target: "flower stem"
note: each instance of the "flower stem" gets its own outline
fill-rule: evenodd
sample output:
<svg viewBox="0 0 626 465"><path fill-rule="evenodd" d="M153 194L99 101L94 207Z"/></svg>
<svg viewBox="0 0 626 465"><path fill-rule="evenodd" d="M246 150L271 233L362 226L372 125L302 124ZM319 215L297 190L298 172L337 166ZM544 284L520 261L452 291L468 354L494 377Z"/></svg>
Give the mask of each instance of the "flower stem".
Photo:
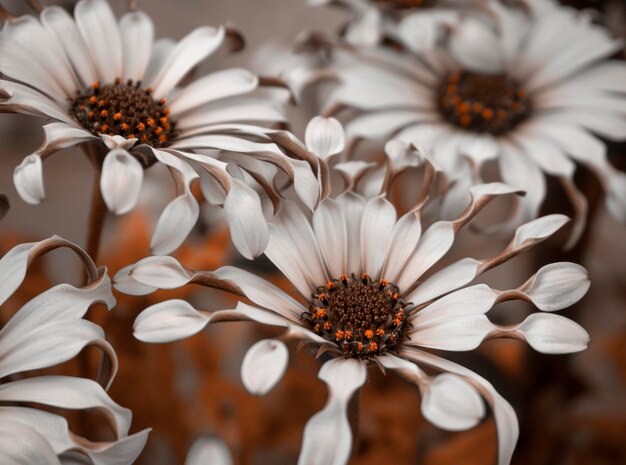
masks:
<svg viewBox="0 0 626 465"><path fill-rule="evenodd" d="M101 193L100 184L103 156L96 148L91 145L85 145L84 148L86 154L93 166L94 170L94 180L92 190L92 196L87 234L86 251L95 263L97 263L98 257L98 252L106 217L107 209Z"/></svg>

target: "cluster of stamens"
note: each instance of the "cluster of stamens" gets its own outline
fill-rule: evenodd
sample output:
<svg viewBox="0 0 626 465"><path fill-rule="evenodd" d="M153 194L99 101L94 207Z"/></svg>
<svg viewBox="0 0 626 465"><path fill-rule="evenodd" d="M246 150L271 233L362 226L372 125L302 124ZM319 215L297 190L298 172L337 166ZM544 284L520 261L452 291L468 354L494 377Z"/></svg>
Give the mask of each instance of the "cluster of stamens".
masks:
<svg viewBox="0 0 626 465"><path fill-rule="evenodd" d="M526 93L517 82L502 74L481 74L464 71L449 74L441 86L438 97L438 103L441 114L450 122L465 129L477 132L485 132L493 134L502 134L512 129L529 115L531 108L531 103Z"/></svg>
<svg viewBox="0 0 626 465"><path fill-rule="evenodd" d="M312 324L313 331L325 339L335 342L347 357L369 358L373 356L382 354L397 347L403 336L404 329L410 324L406 322L408 314L407 305L399 296L398 288L387 280L373 281L365 274L358 278L354 276L342 275L340 279L333 279L324 286L320 286L312 296L312 302L308 311L301 316Z"/></svg>
<svg viewBox="0 0 626 465"><path fill-rule="evenodd" d="M137 138L140 143L144 143L156 148L164 147L176 134L175 123L169 117L169 110L165 99L155 100L152 95L152 88L142 89L140 81L134 82L130 80L123 82L117 78L113 84L102 85L98 82L94 83L90 88L78 94L71 106L70 111L80 124L95 135L106 134L113 136L118 135L128 139Z"/></svg>

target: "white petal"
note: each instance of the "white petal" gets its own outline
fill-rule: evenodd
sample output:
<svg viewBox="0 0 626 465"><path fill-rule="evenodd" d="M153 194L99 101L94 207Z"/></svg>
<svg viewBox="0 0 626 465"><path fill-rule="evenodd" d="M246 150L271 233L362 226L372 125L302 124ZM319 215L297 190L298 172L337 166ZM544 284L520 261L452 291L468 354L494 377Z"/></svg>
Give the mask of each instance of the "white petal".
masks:
<svg viewBox="0 0 626 465"><path fill-rule="evenodd" d="M303 296L309 296L312 291L328 281L319 247L308 218L298 205L289 201L284 201L280 212L276 216L270 227L270 238L265 254L294 285Z"/></svg>
<svg viewBox="0 0 626 465"><path fill-rule="evenodd" d="M143 259L131 266L129 274L135 280L144 285L157 289L173 289L181 287L187 284L190 280L191 276L187 271L174 257L166 256L151 256Z"/></svg>
<svg viewBox="0 0 626 465"><path fill-rule="evenodd" d="M482 399L474 387L462 378L453 374L445 373L437 376L428 384L423 395L421 406L421 412L428 421L440 428L450 431L463 431L476 426L485 415L485 407Z"/></svg>
<svg viewBox="0 0 626 465"><path fill-rule="evenodd" d="M77 72L84 85L90 85L98 80L98 75L92 57L78 28L76 23L68 12L59 6L53 5L45 8L40 15L43 24L56 38L61 43L66 54L72 65Z"/></svg>
<svg viewBox="0 0 626 465"><path fill-rule="evenodd" d="M239 68L233 68L218 71L203 77L186 86L177 94L172 99L170 103L170 109L173 115L181 113L212 101L243 94L250 92L257 88L258 84L258 77L247 70Z"/></svg>
<svg viewBox="0 0 626 465"><path fill-rule="evenodd" d="M240 253L248 259L252 259L264 252L269 240L269 228L263 213L260 199L257 193L242 181L233 178L224 203L224 217L229 226L233 243Z"/></svg>
<svg viewBox="0 0 626 465"><path fill-rule="evenodd" d="M368 274L374 279L380 278L380 273L383 263L387 246L396 222L396 211L393 205L383 197L376 197L368 201L363 212L361 223L361 252L362 262L361 271Z"/></svg>
<svg viewBox="0 0 626 465"><path fill-rule="evenodd" d="M141 341L156 343L169 342L189 337L201 331L209 322L209 318L200 313L184 300L169 300L150 306L138 315L134 323L133 328L134 336Z"/></svg>
<svg viewBox="0 0 626 465"><path fill-rule="evenodd" d="M344 194L339 196L337 200L342 210L347 230L347 237L351 239L347 243L348 254L347 259L347 269L343 272L350 273L360 269L361 263L361 249L360 240L361 220L366 201L363 197L351 191L349 191Z"/></svg>
<svg viewBox="0 0 626 465"><path fill-rule="evenodd" d="M0 88L11 96L9 99L2 103L2 107L4 111L10 110L19 113L28 114L47 117L51 117L64 122L70 125L76 125L75 121L63 107L49 97L30 87L15 82L4 80L0 80Z"/></svg>
<svg viewBox="0 0 626 465"><path fill-rule="evenodd" d="M346 245L348 240L347 231L347 227L340 206L336 200L331 198L327 198L318 205L313 214L313 226L322 254L331 276L337 277L344 273L348 272L347 267L347 249Z"/></svg>
<svg viewBox="0 0 626 465"><path fill-rule="evenodd" d="M103 0L81 0L76 5L74 14L79 29L92 57L99 76L103 84L113 83L116 77L120 77L122 70L122 54L120 34L116 20L109 4Z"/></svg>
<svg viewBox="0 0 626 465"><path fill-rule="evenodd" d="M312 417L305 426L303 442L297 465L343 465L347 464L352 447L352 434L347 415L347 407L352 396L366 381L366 365L358 359L332 359L325 363L320 370L319 377L329 386L329 397L324 409Z"/></svg>
<svg viewBox="0 0 626 465"><path fill-rule="evenodd" d="M277 340L266 339L257 342L248 350L243 360L241 370L242 381L247 390L252 394L261 396L269 392L281 379L286 369L289 358L289 353L287 348L283 342Z"/></svg>
<svg viewBox="0 0 626 465"><path fill-rule="evenodd" d="M156 76L161 70L164 64L168 59L176 47L176 44L172 39L162 38L155 41L152 47L150 58L142 79L143 85L147 87L153 82Z"/></svg>
<svg viewBox="0 0 626 465"><path fill-rule="evenodd" d="M128 212L134 208L139 200L139 196L143 179L143 168L137 159L124 149L117 149L109 151L103 163L100 185L103 198L109 210L116 214L120 215Z"/></svg>
<svg viewBox="0 0 626 465"><path fill-rule="evenodd" d="M522 333L529 345L539 352L553 354L560 354L578 352L586 349L590 341L589 335L580 325L569 319L559 315L542 313L534 313L527 317L523 323L519 325L518 332Z"/></svg>
<svg viewBox="0 0 626 465"><path fill-rule="evenodd" d="M517 228L511 247L519 247L523 245L540 241L552 235L570 220L562 214L551 214L529 222Z"/></svg>
<svg viewBox="0 0 626 465"><path fill-rule="evenodd" d="M155 254L165 254L171 252L180 246L195 224L199 215L199 206L191 190L190 186L199 176L190 166L172 154L163 151L155 150L153 152L159 161L167 165L176 183L178 196L173 201L169 203L160 216L151 240L151 251Z"/></svg>
<svg viewBox="0 0 626 465"><path fill-rule="evenodd" d="M382 277L392 282L396 282L397 277L408 258L414 250L418 242L421 235L421 226L420 217L418 212L408 212L397 221L392 231L385 256L385 262L381 276Z"/></svg>
<svg viewBox="0 0 626 465"><path fill-rule="evenodd" d="M213 438L202 438L195 441L189 451L184 465L232 465L232 460L227 445L220 440Z"/></svg>
<svg viewBox="0 0 626 465"><path fill-rule="evenodd" d="M15 167L13 178L16 189L23 200L34 205L40 203L45 197L41 157L37 154L33 154L26 157L19 166Z"/></svg>
<svg viewBox="0 0 626 465"><path fill-rule="evenodd" d="M619 172L610 176L607 189L605 202L608 210L615 219L621 223L626 223L626 174Z"/></svg>
<svg viewBox="0 0 626 465"><path fill-rule="evenodd" d="M345 135L341 123L334 118L328 118L317 116L308 123L305 133L305 141L307 148L320 158L324 159L331 155L333 155L343 151L345 144Z"/></svg>
<svg viewBox="0 0 626 465"><path fill-rule="evenodd" d="M225 32L223 28L216 29L211 27L205 26L196 29L183 38L176 46L165 61L159 73L151 84L154 90L155 99L166 97L174 88L179 81L194 67L218 48L222 43L225 36Z"/></svg>
<svg viewBox="0 0 626 465"><path fill-rule="evenodd" d="M104 414L118 437L125 436L128 432L130 426L132 414L129 410L122 407L115 403L98 383L87 379L65 376L42 376L10 382L0 385L0 400L4 402L31 402L65 409L78 410L94 409Z"/></svg>
<svg viewBox="0 0 626 465"><path fill-rule="evenodd" d="M154 27L150 18L143 11L132 11L124 15L121 19L119 25L123 53L122 60L122 80L132 79L134 82L142 79L150 58L154 34Z"/></svg>
<svg viewBox="0 0 626 465"><path fill-rule="evenodd" d="M553 311L562 309L570 306L577 302L585 295L589 288L590 284L589 274L585 268L577 264L565 262L553 263L543 267L520 288L532 301L540 310L547 311Z"/></svg>
<svg viewBox="0 0 626 465"><path fill-rule="evenodd" d="M130 272L134 265L129 265L119 270L113 277L113 284L116 290L125 294L132 295L146 295L158 290L154 287L148 286L137 281L130 276Z"/></svg>
<svg viewBox="0 0 626 465"><path fill-rule="evenodd" d="M68 124L63 122L56 122L47 124L43 126L44 132L44 142L37 151L39 155L46 156L64 148L75 146L83 142L98 140L98 137L83 129Z"/></svg>
<svg viewBox="0 0 626 465"><path fill-rule="evenodd" d="M365 8L365 11L358 15L347 25L347 29L345 33L345 39L350 43L363 46L373 46L379 43L382 27L382 20L380 11L376 7Z"/></svg>
<svg viewBox="0 0 626 465"><path fill-rule="evenodd" d="M491 73L501 71L504 60L504 54L499 41L495 33L489 29L490 25L471 17L467 17L466 20L453 28L449 46L456 59L466 67L475 71Z"/></svg>
<svg viewBox="0 0 626 465"><path fill-rule="evenodd" d="M61 465L61 463L48 442L45 438L31 428L18 422L8 420L0 422L0 460L4 463L15 465Z"/></svg>

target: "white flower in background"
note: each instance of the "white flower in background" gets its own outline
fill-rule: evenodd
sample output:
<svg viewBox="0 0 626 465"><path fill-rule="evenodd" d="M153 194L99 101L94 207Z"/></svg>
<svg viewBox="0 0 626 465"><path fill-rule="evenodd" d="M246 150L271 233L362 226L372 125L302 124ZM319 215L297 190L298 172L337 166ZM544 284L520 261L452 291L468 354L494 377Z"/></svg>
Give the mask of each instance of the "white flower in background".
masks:
<svg viewBox="0 0 626 465"><path fill-rule="evenodd" d="M22 198L29 203L39 203L44 197L42 161L60 149L82 144L102 170L100 185L103 198L110 211L120 214L130 211L137 203L145 169L157 161L166 165L174 178L178 196L164 210L156 226L151 245L154 253L168 253L180 245L197 220L198 206L190 187L200 177L203 194L211 204L236 204L240 206L227 217L233 230L253 223L258 229L257 242L239 247L246 256L256 255L267 235L258 194L245 182L252 176L261 176L257 171L247 174L255 165L276 165L297 183L315 178L305 161L288 159L275 144L256 142L257 124L275 124L284 121L283 108L278 102L250 94L266 83L249 71L237 68L218 70L180 88L179 83L192 69L227 43L232 34L226 28L200 27L176 43L168 39L154 40L154 27L149 17L141 11L128 12L118 22L106 0L82 0L77 3L73 17L59 6L42 9L39 19L28 15L8 20L0 34L0 90L4 97L0 103L0 111L25 113L47 117L55 121L44 126L45 142L36 152L25 158L14 174L15 185ZM240 168L234 176L226 169L229 162ZM313 206L316 193L311 193L306 200Z"/></svg>
<svg viewBox="0 0 626 465"><path fill-rule="evenodd" d="M420 36L414 38L421 48L426 49L434 47L438 41L442 39L447 29L459 19L460 15L468 12L477 13L480 8L485 6L480 2L461 0L309 0L308 4L316 6L325 5L333 5L349 9L353 15L351 19L345 26L342 35L347 41L355 45L370 46L378 45L386 39L401 40L403 30L409 29Z"/></svg>
<svg viewBox="0 0 626 465"><path fill-rule="evenodd" d="M133 413L114 402L106 392L117 371L117 358L100 327L82 318L92 304L101 303L111 309L115 303L106 269L96 267L89 257L79 247L58 237L54 237L40 242L20 244L9 251L0 260L0 304L4 303L21 284L34 260L47 252L60 248L68 248L76 253L84 265L88 276L88 284L80 288L65 283L54 286L26 303L0 330L0 428L0 462L20 465L82 463L97 465L132 464L143 448L149 435L147 430L128 436ZM96 410L107 419L117 440L108 442L92 442L73 433L64 417L44 410L36 409L36 405L72 410ZM88 346L100 348L104 356L97 382L79 377L46 375L30 377L27 372L55 366L73 358ZM72 457L80 458L79 462L65 462Z"/></svg>
<svg viewBox="0 0 626 465"><path fill-rule="evenodd" d="M486 415L482 395L494 412L499 438L499 465L508 465L518 436L517 418L512 408L487 381L471 371L425 350L469 351L478 347L484 340L503 337L524 340L537 351L548 353L570 353L586 349L590 337L577 323L551 312L570 306L583 297L589 286L588 272L574 263L553 263L542 268L517 289L497 290L485 284L470 285L477 277L552 235L568 221L563 215L549 215L519 226L511 243L500 254L485 259L465 258L446 266L439 265L453 245L457 232L495 197L518 192L503 183L480 184L471 188L471 203L459 217L451 221L437 221L422 231L421 213L433 180L429 177L414 208L400 217L385 195L399 172L414 164L408 151L404 156L390 157L388 177L381 194L368 199L353 190L355 170L348 170L347 189L334 198L326 194L311 216L297 204L286 200L270 227L270 238L265 254L294 286L297 298L252 273L227 265L213 272L196 272L186 268L170 256L147 257L115 277L116 287L125 292L140 294L197 283L237 293L249 299L252 304L240 303L235 310L197 310L184 300L164 301L143 311L134 322L135 337L146 342L168 342L193 335L211 323L236 320L250 320L287 329L282 338L259 341L250 348L242 363L242 381L250 392L263 396L281 379L288 362L288 350L284 341L294 340L307 343L327 358L318 375L329 387L329 398L324 409L309 420L305 429L299 464L347 464L351 450L352 436L347 414L348 401L366 383L368 366L374 365L399 374L415 384L422 394L421 413L436 426L458 432L475 426ZM315 118L307 129L307 146L323 159L343 148L343 131L336 121ZM508 326L494 324L486 315L498 302L520 299L534 304L541 312L532 314L520 323ZM435 369L439 374L430 375L422 368Z"/></svg>
<svg viewBox="0 0 626 465"><path fill-rule="evenodd" d="M224 442L215 438L200 438L194 442L189 451L184 465L232 465L232 460L229 449Z"/></svg>
<svg viewBox="0 0 626 465"><path fill-rule="evenodd" d="M326 114L350 108L346 129L350 144L362 138L385 140L392 135L430 152L434 160L454 184L443 209L450 218L468 204L468 185L479 183L483 166L490 161L497 163L502 181L527 192L509 225L514 226L537 217L546 194L546 174L558 178L576 210L576 221L569 244L576 242L584 226L588 202L572 181L578 163L584 165L597 175L605 191L606 206L617 221L626 222L626 175L616 170L607 160L605 143L599 138L617 141L626 139L626 63L608 58L623 47L622 42L611 38L605 29L591 23L586 15L548 0L531 0L528 9L507 7L496 1L487 2L495 22L469 15L453 27L445 43L429 51L422 50L418 29L399 29L403 50L381 47L351 47L328 39L321 44L333 52L331 63L339 82L327 100Z"/></svg>

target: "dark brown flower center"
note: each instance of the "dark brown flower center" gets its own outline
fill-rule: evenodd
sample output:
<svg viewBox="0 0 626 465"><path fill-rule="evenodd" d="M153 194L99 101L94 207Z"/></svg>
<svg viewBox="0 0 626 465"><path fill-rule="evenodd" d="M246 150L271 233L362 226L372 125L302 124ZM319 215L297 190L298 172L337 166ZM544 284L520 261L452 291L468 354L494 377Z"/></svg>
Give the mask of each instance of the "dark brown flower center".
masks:
<svg viewBox="0 0 626 465"><path fill-rule="evenodd" d="M404 329L410 324L405 322L408 315L407 304L399 298L399 288L385 280L373 281L366 275L359 277L343 275L340 279L331 280L324 286L320 286L312 296L313 301L303 317L311 323L314 332L324 338L337 344L346 357L369 358L397 348L403 336Z"/></svg>
<svg viewBox="0 0 626 465"><path fill-rule="evenodd" d="M484 132L494 134L501 134L510 131L528 116L531 110L531 102L523 88L515 81L502 74L481 74L464 71L449 74L443 82L439 92L438 103L440 111L446 120L465 129L477 132Z"/></svg>
<svg viewBox="0 0 626 465"><path fill-rule="evenodd" d="M156 148L166 146L171 139L176 136L175 122L170 119L165 98L157 101L152 97L152 90L140 88L140 82L133 83L132 79L125 83L118 79L112 84L102 85L95 83L88 89L78 94L76 98L71 105L70 112L82 126L95 135L106 134L113 136L118 135L128 139L137 138L140 143L144 143Z"/></svg>

